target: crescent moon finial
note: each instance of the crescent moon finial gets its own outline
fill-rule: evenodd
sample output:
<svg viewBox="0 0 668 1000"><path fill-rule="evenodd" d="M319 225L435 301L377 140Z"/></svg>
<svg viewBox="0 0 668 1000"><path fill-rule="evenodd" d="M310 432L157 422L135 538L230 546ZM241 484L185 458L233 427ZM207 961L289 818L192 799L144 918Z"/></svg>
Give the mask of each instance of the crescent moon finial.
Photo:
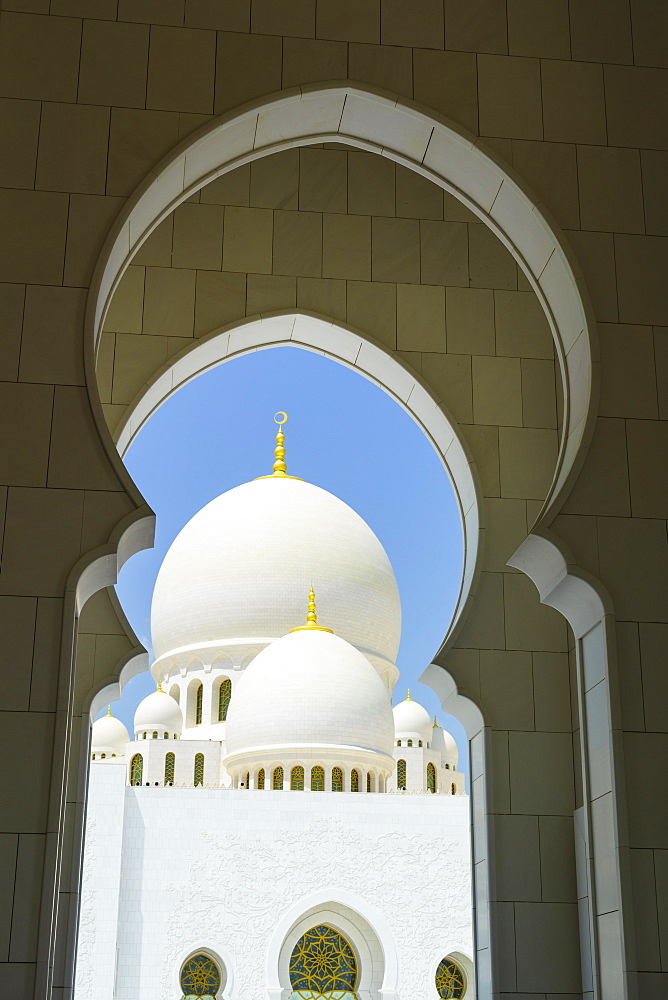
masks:
<svg viewBox="0 0 668 1000"><path fill-rule="evenodd" d="M288 421L288 415L283 411L278 411L274 416L274 422L277 424L282 426L284 424Z"/></svg>
<svg viewBox="0 0 668 1000"><path fill-rule="evenodd" d="M286 477L286 472L285 453L284 442L285 438L283 430L283 425L288 421L288 415L283 411L278 411L274 416L274 420L278 425L278 431L276 435L275 460L273 466L273 471L272 475L278 477Z"/></svg>

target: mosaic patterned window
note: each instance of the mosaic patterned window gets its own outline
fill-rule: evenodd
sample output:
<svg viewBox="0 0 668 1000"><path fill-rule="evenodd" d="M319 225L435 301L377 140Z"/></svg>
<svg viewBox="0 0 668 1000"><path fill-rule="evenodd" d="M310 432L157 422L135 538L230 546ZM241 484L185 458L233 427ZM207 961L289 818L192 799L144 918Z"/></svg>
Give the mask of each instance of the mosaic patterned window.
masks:
<svg viewBox="0 0 668 1000"><path fill-rule="evenodd" d="M166 754L165 760L164 779L165 784L167 784L174 781L175 767L175 754L171 752Z"/></svg>
<svg viewBox="0 0 668 1000"><path fill-rule="evenodd" d="M457 964L448 958L444 958L440 963L436 972L435 981L439 997L443 1000L458 1000L464 996L465 988L465 979L464 974Z"/></svg>
<svg viewBox="0 0 668 1000"><path fill-rule="evenodd" d="M247 772L245 778L245 786L247 789L250 788L250 774L251 773Z"/></svg>
<svg viewBox="0 0 668 1000"><path fill-rule="evenodd" d="M397 785L398 789L406 788L406 762L403 758L397 761Z"/></svg>
<svg viewBox="0 0 668 1000"><path fill-rule="evenodd" d="M131 758L130 773L130 781L131 785L142 785L143 767L143 758L141 754L136 754Z"/></svg>
<svg viewBox="0 0 668 1000"><path fill-rule="evenodd" d="M204 779L204 756L201 752L195 755L194 768L194 785L199 786L203 785Z"/></svg>
<svg viewBox="0 0 668 1000"><path fill-rule="evenodd" d="M265 786L265 771L263 768L259 770L257 777L256 788L259 789L264 790Z"/></svg>
<svg viewBox="0 0 668 1000"><path fill-rule="evenodd" d="M436 773L434 765L430 762L427 766L427 788L430 793L435 793L436 789Z"/></svg>
<svg viewBox="0 0 668 1000"><path fill-rule="evenodd" d="M451 787L451 791L453 795L456 795L457 791L457 788L455 783L452 783Z"/></svg>
<svg viewBox="0 0 668 1000"><path fill-rule="evenodd" d="M168 732L164 732L163 735L163 739L168 739L169 737Z"/></svg>
<svg viewBox="0 0 668 1000"><path fill-rule="evenodd" d="M214 1000L220 988L221 982L220 972L215 962L208 956L204 954L197 954L190 958L183 967L180 978L180 984L185 1000L194 1000L194 998L206 998L206 1000Z"/></svg>
<svg viewBox="0 0 668 1000"><path fill-rule="evenodd" d="M338 767L334 767L332 771L332 791L339 792L343 791L343 774L342 769Z"/></svg>
<svg viewBox="0 0 668 1000"><path fill-rule="evenodd" d="M274 769L272 779L272 790L283 790L284 773L283 768L280 766Z"/></svg>
<svg viewBox="0 0 668 1000"><path fill-rule="evenodd" d="M304 768L301 766L296 766L292 768L291 775L291 781L290 786L291 790L304 790Z"/></svg>
<svg viewBox="0 0 668 1000"><path fill-rule="evenodd" d="M351 772L351 792L359 792L359 772L354 768Z"/></svg>
<svg viewBox="0 0 668 1000"><path fill-rule="evenodd" d="M311 790L316 791L324 791L325 783L325 778L324 769L320 766L314 766L311 770Z"/></svg>
<svg viewBox="0 0 668 1000"><path fill-rule="evenodd" d="M369 773L368 771L366 781L367 789L367 793L371 793L373 790L373 777L370 771Z"/></svg>
<svg viewBox="0 0 668 1000"><path fill-rule="evenodd" d="M203 687L201 683L197 689L196 699L196 703L195 724L198 725L202 723L203 692Z"/></svg>
<svg viewBox="0 0 668 1000"><path fill-rule="evenodd" d="M218 721L226 721L231 695L232 686L230 678L227 678L222 681L219 691L218 716Z"/></svg>
<svg viewBox="0 0 668 1000"><path fill-rule="evenodd" d="M357 962L353 951L347 940L337 931L324 923L314 927L305 933L296 944L291 955L289 967L290 983L292 988L304 997L323 998L347 996L355 989L357 978Z"/></svg>
<svg viewBox="0 0 668 1000"><path fill-rule="evenodd" d="M158 737L158 733L157 731L153 731L152 736L153 739L157 739Z"/></svg>
<svg viewBox="0 0 668 1000"><path fill-rule="evenodd" d="M407 739L407 745L408 747L412 747L413 745L413 740L409 739L408 741Z"/></svg>

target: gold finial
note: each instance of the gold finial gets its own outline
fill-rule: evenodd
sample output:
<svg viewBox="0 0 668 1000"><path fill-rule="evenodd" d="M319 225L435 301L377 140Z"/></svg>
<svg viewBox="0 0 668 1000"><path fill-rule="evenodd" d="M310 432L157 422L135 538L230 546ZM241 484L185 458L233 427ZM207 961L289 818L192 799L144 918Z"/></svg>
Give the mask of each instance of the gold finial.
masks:
<svg viewBox="0 0 668 1000"><path fill-rule="evenodd" d="M278 424L278 431L276 437L275 460L273 466L273 476L286 477L285 449L284 446L285 436L283 430L283 425L288 421L288 415L283 411L278 411L274 416L275 423Z"/></svg>
<svg viewBox="0 0 668 1000"><path fill-rule="evenodd" d="M411 695L410 688L408 688L407 691L406 701L412 701Z"/></svg>
<svg viewBox="0 0 668 1000"><path fill-rule="evenodd" d="M162 686L162 676L161 676L158 682L157 687L157 692L164 693Z"/></svg>
<svg viewBox="0 0 668 1000"><path fill-rule="evenodd" d="M435 715L434 717L433 724L433 728L441 728L437 721L437 719Z"/></svg>
<svg viewBox="0 0 668 1000"><path fill-rule="evenodd" d="M111 717L111 706L109 705L108 704L107 715L106 717Z"/></svg>
<svg viewBox="0 0 668 1000"><path fill-rule="evenodd" d="M294 628L290 630L292 632L304 630L317 630L332 633L331 629L318 625L317 620L315 594L312 586L309 591L309 595L308 608L305 625Z"/></svg>

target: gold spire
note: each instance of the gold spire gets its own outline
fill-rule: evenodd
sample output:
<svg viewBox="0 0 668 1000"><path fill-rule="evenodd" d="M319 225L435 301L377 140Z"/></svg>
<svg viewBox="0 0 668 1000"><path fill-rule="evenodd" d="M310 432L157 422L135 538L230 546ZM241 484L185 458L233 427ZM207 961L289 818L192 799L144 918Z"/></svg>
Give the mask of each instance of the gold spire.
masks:
<svg viewBox="0 0 668 1000"><path fill-rule="evenodd" d="M111 714L111 707L112 706L108 705L107 713L106 717L112 717Z"/></svg>
<svg viewBox="0 0 668 1000"><path fill-rule="evenodd" d="M286 471L285 454L285 446L284 448L285 436L283 430L283 426L288 420L288 414L284 411L278 411L274 416L275 423L278 424L278 431L276 435L275 459L273 465L273 472L268 476L263 476L257 477L258 479L277 478L282 478L297 479L300 477L288 476Z"/></svg>
<svg viewBox="0 0 668 1000"><path fill-rule="evenodd" d="M315 594L312 586L309 591L308 611L306 618L306 624L302 626L297 627L290 630L292 632L304 630L317 630L332 633L331 629L318 625L317 620Z"/></svg>
<svg viewBox="0 0 668 1000"><path fill-rule="evenodd" d="M408 688L407 691L406 701L412 701L411 695L410 688Z"/></svg>
<svg viewBox="0 0 668 1000"><path fill-rule="evenodd" d="M433 724L433 728L441 728L437 721L437 719L435 715L434 717Z"/></svg>
<svg viewBox="0 0 668 1000"><path fill-rule="evenodd" d="M158 682L157 687L157 692L164 693L162 686L162 676L161 676Z"/></svg>

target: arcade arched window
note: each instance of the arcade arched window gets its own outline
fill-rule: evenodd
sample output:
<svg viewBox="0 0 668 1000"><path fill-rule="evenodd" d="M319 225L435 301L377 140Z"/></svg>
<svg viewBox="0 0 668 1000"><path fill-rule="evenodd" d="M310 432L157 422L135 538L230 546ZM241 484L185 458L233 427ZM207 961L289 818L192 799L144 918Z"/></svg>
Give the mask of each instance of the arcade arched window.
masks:
<svg viewBox="0 0 668 1000"><path fill-rule="evenodd" d="M406 784L406 762L403 758L397 761L397 785L398 789L405 788Z"/></svg>
<svg viewBox="0 0 668 1000"><path fill-rule="evenodd" d="M203 685L200 683L197 688L196 699L195 724L198 725L202 723L203 692Z"/></svg>
<svg viewBox="0 0 668 1000"><path fill-rule="evenodd" d="M311 770L311 790L316 791L323 791L325 786L324 782L325 778L324 769L320 766L316 765Z"/></svg>
<svg viewBox="0 0 668 1000"><path fill-rule="evenodd" d="M451 791L453 795L456 795L457 791L457 787L455 783L452 783L451 787Z"/></svg>
<svg viewBox="0 0 668 1000"><path fill-rule="evenodd" d="M136 754L131 758L130 773L130 785L142 785L143 767L143 758L141 754Z"/></svg>
<svg viewBox="0 0 668 1000"><path fill-rule="evenodd" d="M164 783L167 784L174 781L175 767L175 754L171 752L166 754L164 774Z"/></svg>
<svg viewBox="0 0 668 1000"><path fill-rule="evenodd" d="M436 987L439 997L443 1000L458 1000L464 996L465 988L465 980L464 973L455 962L446 957L440 963L437 969L435 979Z"/></svg>
<svg viewBox="0 0 668 1000"><path fill-rule="evenodd" d="M204 777L204 756L201 752L195 755L194 768L194 785L199 786L203 785Z"/></svg>
<svg viewBox="0 0 668 1000"><path fill-rule="evenodd" d="M332 771L332 791L337 792L343 791L343 773L341 767L334 767Z"/></svg>
<svg viewBox="0 0 668 1000"><path fill-rule="evenodd" d="M435 768L433 763L429 762L427 765L427 788L430 793L435 793L436 789L436 773Z"/></svg>
<svg viewBox="0 0 668 1000"><path fill-rule="evenodd" d="M282 790L283 788L284 773L283 768L279 766L273 770L272 787L273 790Z"/></svg>
<svg viewBox="0 0 668 1000"><path fill-rule="evenodd" d="M194 1000L194 998L207 998L207 1000L214 1000L220 988L221 982L221 975L216 963L206 954L196 954L187 960L182 969L180 977L180 986L185 1000Z"/></svg>
<svg viewBox="0 0 668 1000"><path fill-rule="evenodd" d="M231 697L232 684L230 678L225 678L220 685L218 707L218 721L226 721L228 709Z"/></svg>
<svg viewBox="0 0 668 1000"><path fill-rule="evenodd" d="M368 771L366 779L366 785L367 793L371 793L373 789L373 780L372 773Z"/></svg>
<svg viewBox="0 0 668 1000"><path fill-rule="evenodd" d="M359 792L359 772L354 768L351 772L351 792Z"/></svg>
<svg viewBox="0 0 668 1000"><path fill-rule="evenodd" d="M158 733L157 731L153 731L152 736L153 739L157 739L158 737Z"/></svg>
<svg viewBox="0 0 668 1000"><path fill-rule="evenodd" d="M293 990L309 997L323 997L347 995L353 991L357 984L358 973L356 957L349 943L343 935L328 925L322 924L312 928L303 935L294 947L290 960L289 968L290 984Z"/></svg>
<svg viewBox="0 0 668 1000"><path fill-rule="evenodd" d="M304 790L304 768L301 766L296 766L292 768L291 775L291 785L290 783L291 790Z"/></svg>

